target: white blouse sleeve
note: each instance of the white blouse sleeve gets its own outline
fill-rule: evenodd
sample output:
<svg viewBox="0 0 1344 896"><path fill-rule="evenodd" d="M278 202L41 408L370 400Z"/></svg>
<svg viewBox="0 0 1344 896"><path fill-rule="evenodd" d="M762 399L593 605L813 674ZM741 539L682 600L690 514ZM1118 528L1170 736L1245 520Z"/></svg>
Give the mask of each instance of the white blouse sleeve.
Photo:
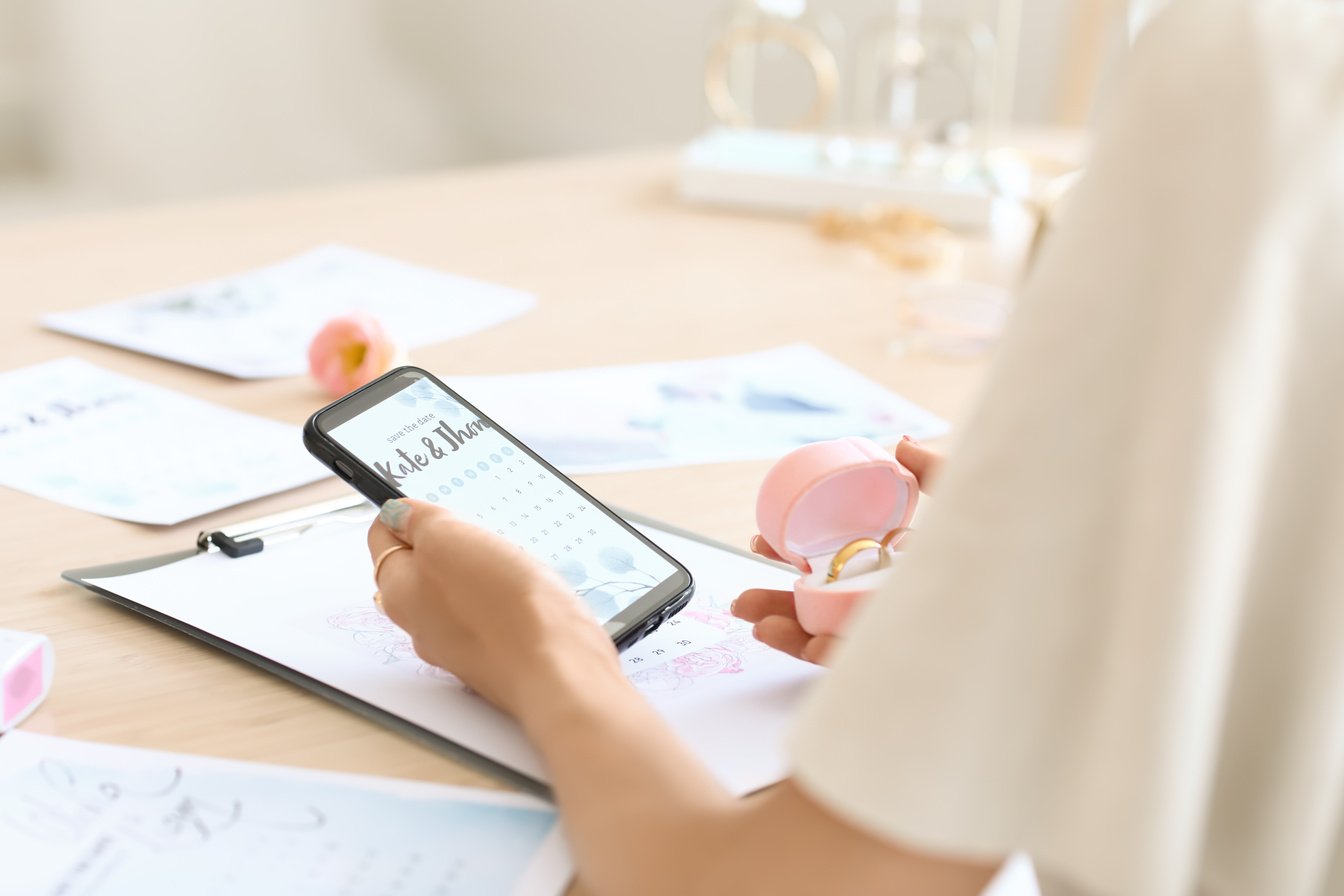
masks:
<svg viewBox="0 0 1344 896"><path fill-rule="evenodd" d="M1344 248L1344 32L1339 13L1322 4L1180 1L1144 33L1087 175L1040 260L973 417L962 432L918 538L884 589L855 617L834 669L806 704L792 744L797 781L814 797L850 822L910 847L987 858L1026 849L1049 881L1094 894L1344 893L1344 500Z"/></svg>

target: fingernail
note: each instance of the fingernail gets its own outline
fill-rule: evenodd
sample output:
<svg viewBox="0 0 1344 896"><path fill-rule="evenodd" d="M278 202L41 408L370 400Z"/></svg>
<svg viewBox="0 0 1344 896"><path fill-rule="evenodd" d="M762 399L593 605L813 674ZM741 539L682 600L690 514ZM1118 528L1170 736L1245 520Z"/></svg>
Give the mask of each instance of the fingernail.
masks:
<svg viewBox="0 0 1344 896"><path fill-rule="evenodd" d="M399 498L387 501L382 506L379 513L379 520L390 529L396 532L400 532L404 529L412 507L406 499Z"/></svg>
<svg viewBox="0 0 1344 896"><path fill-rule="evenodd" d="M729 610L730 615L736 615L735 611L738 601L739 600L735 599L730 603Z"/></svg>
<svg viewBox="0 0 1344 896"><path fill-rule="evenodd" d="M753 535L749 542L749 549L754 552L758 552L759 535Z"/></svg>
<svg viewBox="0 0 1344 896"><path fill-rule="evenodd" d="M902 441L911 443L913 445L918 445L919 443L913 439L907 434L902 436Z"/></svg>

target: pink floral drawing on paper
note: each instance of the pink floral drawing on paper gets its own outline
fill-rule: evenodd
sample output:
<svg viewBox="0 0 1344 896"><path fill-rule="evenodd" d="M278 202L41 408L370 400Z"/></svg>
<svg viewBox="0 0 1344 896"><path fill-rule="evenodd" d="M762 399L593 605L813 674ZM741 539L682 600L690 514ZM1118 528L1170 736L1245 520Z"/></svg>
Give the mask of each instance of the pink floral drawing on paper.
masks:
<svg viewBox="0 0 1344 896"><path fill-rule="evenodd" d="M709 609L687 608L679 613L676 618L700 623L727 632L732 632L742 629L746 624L741 620L717 609Z"/></svg>
<svg viewBox="0 0 1344 896"><path fill-rule="evenodd" d="M759 651L768 649L748 633L736 635L717 643L674 658L655 667L641 669L629 676L631 681L642 690L662 691L679 690L694 686L699 681L717 676L738 674L746 670L746 658Z"/></svg>

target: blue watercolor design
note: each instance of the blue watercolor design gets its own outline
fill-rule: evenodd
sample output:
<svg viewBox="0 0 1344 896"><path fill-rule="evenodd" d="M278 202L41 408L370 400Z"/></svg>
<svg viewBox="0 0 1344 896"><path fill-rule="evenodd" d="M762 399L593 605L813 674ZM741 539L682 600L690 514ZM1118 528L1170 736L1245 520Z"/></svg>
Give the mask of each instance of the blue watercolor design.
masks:
<svg viewBox="0 0 1344 896"><path fill-rule="evenodd" d="M435 386L426 380L420 380L396 395L395 400L403 406L414 408L424 404L428 405L438 412L451 417L457 417L461 415L464 409L457 403L448 398Z"/></svg>
<svg viewBox="0 0 1344 896"><path fill-rule="evenodd" d="M782 393L769 393L748 385L741 403L749 410L762 412L835 414L841 411L837 408L814 403L793 395Z"/></svg>
<svg viewBox="0 0 1344 896"><path fill-rule="evenodd" d="M579 588L588 578L586 568L582 562L574 558L567 558L555 564L552 568L573 588Z"/></svg>
<svg viewBox="0 0 1344 896"><path fill-rule="evenodd" d="M619 547L609 546L601 550L599 554L599 560L606 569L618 574L626 574L636 571L632 554L627 550Z"/></svg>

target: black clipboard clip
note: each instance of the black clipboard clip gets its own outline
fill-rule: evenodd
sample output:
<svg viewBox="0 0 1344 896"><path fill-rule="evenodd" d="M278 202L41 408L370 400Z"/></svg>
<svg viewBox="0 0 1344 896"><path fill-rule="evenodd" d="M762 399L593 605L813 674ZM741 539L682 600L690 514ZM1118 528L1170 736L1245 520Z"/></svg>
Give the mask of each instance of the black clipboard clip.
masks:
<svg viewBox="0 0 1344 896"><path fill-rule="evenodd" d="M233 559L261 552L268 541L280 538L297 537L320 523L357 508L371 508L369 502L361 496L353 495L233 525L219 530L204 530L197 534L197 551L217 550Z"/></svg>

